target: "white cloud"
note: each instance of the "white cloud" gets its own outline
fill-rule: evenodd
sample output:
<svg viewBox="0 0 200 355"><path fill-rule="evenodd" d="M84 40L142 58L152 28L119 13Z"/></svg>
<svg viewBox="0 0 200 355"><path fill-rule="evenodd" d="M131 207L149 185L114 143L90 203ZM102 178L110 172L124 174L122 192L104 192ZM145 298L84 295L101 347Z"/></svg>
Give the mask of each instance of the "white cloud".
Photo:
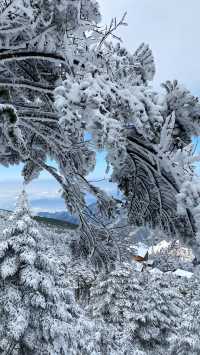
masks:
<svg viewBox="0 0 200 355"><path fill-rule="evenodd" d="M61 207L63 211L63 202L60 197L59 192L59 187L57 183L52 179L47 180L39 179L29 184L26 189L29 197L31 206L35 209L39 209L43 210L46 206L47 210L49 204L49 208L53 208L55 209ZM12 179L14 180L0 181L0 208L5 209L13 209L16 203L17 198L19 194L23 187L21 180L17 179ZM56 205L56 208L53 206Z"/></svg>
<svg viewBox="0 0 200 355"><path fill-rule="evenodd" d="M56 181L52 179L45 180L41 179L38 179L27 185L26 190L27 191L31 207L34 213L41 211L52 211L50 212L58 211L62 211L66 209L64 201L60 196L60 188ZM22 181L13 179L13 180L4 181L0 181L0 209L14 210L17 199L23 187ZM107 180L104 180L94 184L101 188L109 194L117 196L117 188L115 184L111 183ZM87 199L87 203L89 204L95 201L94 197L88 194Z"/></svg>

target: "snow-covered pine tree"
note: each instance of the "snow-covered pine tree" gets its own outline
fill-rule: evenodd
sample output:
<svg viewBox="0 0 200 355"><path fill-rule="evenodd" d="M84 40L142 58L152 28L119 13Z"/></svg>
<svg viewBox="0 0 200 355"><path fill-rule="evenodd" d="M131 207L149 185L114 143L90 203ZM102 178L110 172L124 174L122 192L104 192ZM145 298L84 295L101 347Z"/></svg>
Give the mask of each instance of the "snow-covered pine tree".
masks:
<svg viewBox="0 0 200 355"><path fill-rule="evenodd" d="M181 321L177 330L177 334L170 338L170 348L169 355L187 355L189 354L194 355L198 355L200 352L200 304L199 300L193 300L190 305L190 306L185 309L181 314Z"/></svg>
<svg viewBox="0 0 200 355"><path fill-rule="evenodd" d="M152 276L148 273L137 273L127 264L122 264L108 274L99 274L91 291L91 297L88 309L89 313L93 319L104 321L106 325L110 327L110 332L114 342L119 349L123 349L122 354L132 354L137 351L146 354L160 354L164 351L168 351L169 347L169 342L168 337L176 332L180 322L181 313L187 303L184 299L186 295L179 290L180 286L174 278L168 275L159 276L155 275Z"/></svg>
<svg viewBox="0 0 200 355"><path fill-rule="evenodd" d="M122 354L132 354L136 351L135 342L131 337L135 330L135 321L134 319L137 308L141 298L142 288L139 281L139 273L136 273L130 265L125 263L121 264L116 264L116 268L109 273L101 273L97 278L91 291L90 303L88 307L88 311L91 317L97 321L104 321L106 325L110 327L111 334L116 347L122 351Z"/></svg>
<svg viewBox="0 0 200 355"><path fill-rule="evenodd" d="M31 217L26 195L24 190L19 199L16 210L9 221L10 227L4 231L4 240L0 244L0 281L1 285L0 296L1 307L0 308L0 347L2 352L6 354L18 354L22 355L35 354L60 354L79 354L74 351L80 346L78 337L80 333L80 328L83 334L85 327L81 328L81 324L86 326L85 330L87 335L87 323L74 299L72 291L63 287L61 282L56 283L56 267L58 267L53 259L42 253L40 248L42 236L40 234L35 223ZM80 315L83 319L83 322L80 321Z"/></svg>
<svg viewBox="0 0 200 355"><path fill-rule="evenodd" d="M180 322L180 317L185 305L183 296L174 285L173 280L170 280L171 276L169 275L155 275L157 274L147 277L148 282L143 290L142 297L139 298L139 303L137 307L138 312L134 312L135 330L133 334L133 338L139 349L140 349L147 353L154 354L159 354L168 351L169 344L168 337L173 334L175 334Z"/></svg>
<svg viewBox="0 0 200 355"><path fill-rule="evenodd" d="M68 265L66 265L66 276L68 280L69 285L75 290L75 297L78 303L84 306L88 305L90 301L90 291L95 281L96 275L94 268L90 263L86 263L86 261L79 258L78 260L73 260L75 259L70 260Z"/></svg>

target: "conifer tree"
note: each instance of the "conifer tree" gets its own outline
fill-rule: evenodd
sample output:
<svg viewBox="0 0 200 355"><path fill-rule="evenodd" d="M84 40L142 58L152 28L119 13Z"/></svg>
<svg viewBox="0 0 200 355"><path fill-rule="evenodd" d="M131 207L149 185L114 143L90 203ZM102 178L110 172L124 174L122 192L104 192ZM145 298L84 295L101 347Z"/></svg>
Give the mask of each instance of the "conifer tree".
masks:
<svg viewBox="0 0 200 355"><path fill-rule="evenodd" d="M42 253L40 249L40 245L42 237L38 231L37 227L31 217L25 191L23 191L19 199L16 210L9 221L10 227L4 231L4 240L0 244L0 271L1 293L0 322L0 344L1 350L8 354L18 354L22 355L35 354L70 354L71 349L76 348L76 335L75 328L80 311L74 300L73 295L70 291L63 288L61 284L58 286L55 281L55 264L51 258Z"/></svg>
<svg viewBox="0 0 200 355"><path fill-rule="evenodd" d="M187 355L189 354L194 355L198 355L200 352L200 304L198 299L198 301L194 299L191 303L189 307L187 307L181 315L181 320L177 332L174 336L170 338L170 348L169 355Z"/></svg>
<svg viewBox="0 0 200 355"><path fill-rule="evenodd" d="M131 354L136 350L134 341L132 341L132 335L135 329L135 319L134 321L135 314L141 295L142 288L138 279L139 273L137 274L129 264L124 263L122 264L117 264L115 269L109 273L104 274L100 274L91 290L91 295L90 304L88 308L89 313L94 320L102 320L113 330L112 333L113 340L118 347L122 350L122 354Z"/></svg>
<svg viewBox="0 0 200 355"><path fill-rule="evenodd" d="M69 284L70 285L75 289L75 297L78 303L81 303L82 306L85 306L89 304L90 300L90 291L95 281L96 275L94 268L91 264L84 262L84 260L80 259L76 260L71 260L69 265L67 265L67 269L66 271Z"/></svg>
<svg viewBox="0 0 200 355"><path fill-rule="evenodd" d="M162 350L167 351L169 344L168 337L173 334L175 334L180 322L180 316L185 304L183 297L173 282L170 275L153 275L152 277L148 277L148 281L146 286L143 290L142 296L139 301L138 312L134 313L135 325L135 330L133 336L133 338L140 349L148 353L149 352L153 354L162 352Z"/></svg>

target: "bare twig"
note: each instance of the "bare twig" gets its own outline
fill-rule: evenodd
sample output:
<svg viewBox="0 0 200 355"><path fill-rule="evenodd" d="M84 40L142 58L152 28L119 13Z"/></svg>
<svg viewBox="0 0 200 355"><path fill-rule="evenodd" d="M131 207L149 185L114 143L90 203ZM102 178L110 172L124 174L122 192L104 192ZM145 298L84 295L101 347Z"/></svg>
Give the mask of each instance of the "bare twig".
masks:
<svg viewBox="0 0 200 355"><path fill-rule="evenodd" d="M109 36L120 41L122 41L121 38L116 35L115 32L120 26L127 26L127 24L125 21L127 14L127 12L126 11L119 22L118 23L116 18L114 18L112 19L109 26L106 26L105 30L101 32L98 28L96 31L96 32L104 34L98 46L98 49L102 49L101 48L103 44Z"/></svg>

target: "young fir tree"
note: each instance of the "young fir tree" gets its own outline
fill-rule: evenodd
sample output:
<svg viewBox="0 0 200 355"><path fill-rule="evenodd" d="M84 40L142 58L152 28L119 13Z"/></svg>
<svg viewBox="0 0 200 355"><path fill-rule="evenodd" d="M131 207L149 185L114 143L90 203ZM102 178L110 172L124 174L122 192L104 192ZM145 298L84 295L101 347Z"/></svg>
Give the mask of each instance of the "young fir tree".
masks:
<svg viewBox="0 0 200 355"><path fill-rule="evenodd" d="M135 329L135 319L134 321L135 314L134 307L137 308L141 295L142 288L138 280L139 273L137 274L129 264L124 263L122 264L117 264L114 270L107 274L100 274L91 290L91 297L88 309L92 319L99 320L103 320L112 330L112 337L116 345L122 352L122 354L133 354L136 350L134 341L132 341L132 335Z"/></svg>
<svg viewBox="0 0 200 355"><path fill-rule="evenodd" d="M75 291L75 297L76 301L84 307L85 306L89 304L90 300L90 292L91 288L95 282L96 274L94 269L90 263L86 263L84 259L79 259L77 260L69 260L69 265L68 263L66 272L68 281L71 286Z"/></svg>
<svg viewBox="0 0 200 355"><path fill-rule="evenodd" d="M152 276L148 276L148 281L146 287L144 287L142 295L139 300L138 311L134 313L135 327L133 338L140 349L148 353L149 352L153 354L158 354L162 351L168 349L169 343L167 338L171 334L175 333L180 321L180 316L184 306L185 305L183 297L176 287L173 284L173 278L171 281L171 276L167 275L154 275Z"/></svg>
<svg viewBox="0 0 200 355"><path fill-rule="evenodd" d="M169 355L199 355L200 353L200 305L199 300L193 300L189 306L184 311L181 315L181 321L177 330L177 334L170 338L170 348Z"/></svg>
<svg viewBox="0 0 200 355"><path fill-rule="evenodd" d="M56 271L54 260L40 252L41 236L34 222L31 217L27 200L26 193L23 191L19 199L17 207L15 212L9 221L10 227L4 231L4 240L0 244L0 274L1 290L0 295L1 299L0 316L0 349L7 354L18 354L22 355L35 354L50 354L54 355L67 354L78 354L73 351L79 346L78 333L78 319L80 315L80 310L76 304L72 293L62 287L62 283L57 284L55 276Z"/></svg>

